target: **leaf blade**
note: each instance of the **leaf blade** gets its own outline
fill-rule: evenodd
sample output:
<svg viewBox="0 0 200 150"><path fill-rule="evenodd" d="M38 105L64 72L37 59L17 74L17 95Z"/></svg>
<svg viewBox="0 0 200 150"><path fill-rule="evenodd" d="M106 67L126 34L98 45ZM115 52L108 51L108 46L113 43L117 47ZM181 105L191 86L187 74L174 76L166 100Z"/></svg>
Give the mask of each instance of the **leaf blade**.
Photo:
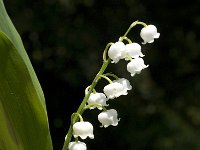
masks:
<svg viewBox="0 0 200 150"><path fill-rule="evenodd" d="M31 77L31 79L34 85L37 90L38 95L40 98L40 100L44 108L46 109L45 100L44 95L38 80L31 63L24 47L22 42L21 38L15 28L6 11L5 7L3 3L3 0L0 0L0 31L1 31L6 34L6 35L10 40L16 48L18 52L22 57L22 58L25 62L28 67L27 67L30 73Z"/></svg>
<svg viewBox="0 0 200 150"><path fill-rule="evenodd" d="M45 110L38 99L38 95L36 90L31 81L31 78L29 72L25 63L14 46L4 33L0 32L0 61L1 59L0 68L1 71L0 76L0 122L0 133L1 149L3 150L2 146L7 148L5 149L16 150L18 149L23 150L47 149L47 150L51 149L51 142L49 134L47 118ZM44 143L48 143L47 145Z"/></svg>
<svg viewBox="0 0 200 150"><path fill-rule="evenodd" d="M0 0L0 150L52 150L52 146L50 134L48 125L48 121L45 102L44 96L40 85L32 66L24 48L23 44L20 37L6 12L4 5L2 0Z"/></svg>

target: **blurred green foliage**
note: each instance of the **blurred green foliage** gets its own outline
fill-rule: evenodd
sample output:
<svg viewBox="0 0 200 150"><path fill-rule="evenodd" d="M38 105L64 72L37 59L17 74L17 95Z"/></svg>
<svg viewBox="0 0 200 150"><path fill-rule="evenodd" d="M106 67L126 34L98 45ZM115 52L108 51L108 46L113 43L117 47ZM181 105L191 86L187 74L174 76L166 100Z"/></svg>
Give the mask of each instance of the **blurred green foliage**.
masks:
<svg viewBox="0 0 200 150"><path fill-rule="evenodd" d="M105 129L99 128L99 124L97 120L98 111L89 111L84 115L85 119L91 121L95 126L94 130L95 140L86 140L89 149L118 150L126 149L143 150L200 150L200 144L200 75L199 62L200 52L200 16L198 12L200 7L200 0L185 1L162 0L158 1L148 0L150 1L140 0L112 0L108 1L104 0L99 1L95 0L32 0L27 1L23 0L17 1L7 0L5 3L7 10L15 25L22 37L26 48L43 88L47 102L47 106L54 149L61 149L63 141L69 125L70 116L78 107L84 95L84 90L91 82L100 67L102 60L102 52L107 43L111 41L114 42L123 34L131 23L136 20L140 20L157 26L158 30L161 34L160 39L156 40L153 44L143 45L143 52L145 55L145 63L151 65L139 75L132 78L126 70L126 63L123 61L115 65L110 65L110 70L120 76L131 80L133 90L129 92L129 96L124 96L110 102L110 107L118 110L121 121L117 127L110 127ZM136 27L129 35L132 40L141 43L139 35L140 27ZM106 83L103 83L97 87L99 92Z"/></svg>

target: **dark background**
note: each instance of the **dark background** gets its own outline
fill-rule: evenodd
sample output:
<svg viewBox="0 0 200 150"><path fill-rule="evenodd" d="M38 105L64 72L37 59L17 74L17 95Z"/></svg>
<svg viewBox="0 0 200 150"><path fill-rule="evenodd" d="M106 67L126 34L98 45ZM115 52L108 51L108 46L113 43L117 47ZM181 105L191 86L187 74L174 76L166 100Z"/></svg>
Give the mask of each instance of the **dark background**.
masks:
<svg viewBox="0 0 200 150"><path fill-rule="evenodd" d="M186 2L182 1L164 0L157 1L149 0L98 0L4 0L8 12L23 40L25 47L33 65L45 94L51 132L54 148L56 150L60 150L62 146L70 121L70 116L78 107L84 96L84 90L91 82L102 64L102 54L105 47L108 42L116 42L121 35L123 35L131 23L136 20L140 20L157 26L158 30L161 34L160 38L152 44L143 45L144 61L151 66L144 70L138 75L132 78L126 70L126 62L122 61L115 65L110 65L109 70L121 77L129 79L134 89L129 92L128 96L122 96L115 100L109 102L111 108L115 108L118 112L121 119L117 127L100 128L97 118L99 110L87 111L83 118L93 123L95 140L85 140L89 150L182 150L200 150L200 71L199 67L200 63L199 59L200 55L200 16L199 12L200 6L200 0ZM141 43L142 41L139 36L141 26L137 26L129 35L132 40ZM103 86L107 83L102 81L97 87L97 91L101 92Z"/></svg>

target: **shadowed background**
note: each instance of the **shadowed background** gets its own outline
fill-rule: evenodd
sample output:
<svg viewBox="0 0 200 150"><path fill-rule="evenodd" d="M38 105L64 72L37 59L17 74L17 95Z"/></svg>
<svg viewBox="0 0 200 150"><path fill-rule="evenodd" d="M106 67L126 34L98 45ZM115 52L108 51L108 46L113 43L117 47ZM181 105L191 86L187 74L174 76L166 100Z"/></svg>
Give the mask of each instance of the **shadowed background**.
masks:
<svg viewBox="0 0 200 150"><path fill-rule="evenodd" d="M108 69L120 77L124 77L130 80L133 90L126 96L122 96L117 99L109 101L110 108L115 108L118 112L121 119L117 127L99 128L100 124L97 119L98 110L86 111L83 117L94 125L94 130L95 140L85 140L89 150L182 150L200 150L200 144L200 76L199 62L200 52L200 16L198 12L200 5L200 1L196 0L185 3L182 1L162 0L158 1L132 0L117 1L112 0L108 1L104 0L99 1L95 0L24 0L15 1L8 0L4 0L8 12L23 40L25 47L33 65L45 94L52 138L55 150L61 149L70 121L70 116L78 107L84 96L84 90L91 82L102 64L102 54L105 47L108 42L116 42L120 36L124 34L127 29L132 22L137 20L156 25L162 36L152 44L142 45L142 52L146 55L144 58L145 64L151 65L139 74L132 78L126 70L126 66L127 62L121 61L117 65L112 64ZM131 40L141 43L142 41L139 36L141 26L137 26L128 36ZM97 91L101 92L103 87L108 83L102 81L97 87Z"/></svg>

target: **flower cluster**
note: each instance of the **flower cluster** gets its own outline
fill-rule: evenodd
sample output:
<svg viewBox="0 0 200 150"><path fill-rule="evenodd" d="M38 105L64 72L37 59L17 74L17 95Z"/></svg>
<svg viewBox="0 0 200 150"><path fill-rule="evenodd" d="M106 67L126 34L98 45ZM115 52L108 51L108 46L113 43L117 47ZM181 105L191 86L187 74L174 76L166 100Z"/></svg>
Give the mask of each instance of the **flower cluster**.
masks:
<svg viewBox="0 0 200 150"><path fill-rule="evenodd" d="M119 78L115 75L110 73L104 74L100 71L97 75L94 81L95 84L93 84L86 89L86 94L85 99L87 100L83 109L79 112L73 114L72 121L72 133L75 139L75 141L70 142L68 146L68 150L86 150L87 148L85 143L78 140L79 136L83 140L87 138L94 139L93 129L93 125L89 122L83 121L82 114L86 109L93 109L97 108L101 111L97 117L102 127L106 128L109 126L117 126L119 121L118 114L115 109L107 109L108 105L107 102L111 99L115 99L123 95L127 95L129 90L132 90L132 87L127 79L123 78ZM127 65L127 71L131 73L131 76L138 74L144 69L148 67L148 65L145 65L143 58L144 56L141 50L141 46L137 43L132 43L132 41L126 37L127 32L123 37L120 38L118 42L110 44L105 51L106 51L109 58L106 61L104 58L104 63L108 63L111 60L112 63L118 63L122 59L129 61ZM156 27L153 25L146 25L145 23L136 21L132 24L128 30L137 24L141 24L144 26L140 33L141 38L144 40L143 44L150 43L154 42L154 39L159 37L160 33L158 33ZM96 91L94 88L96 84L101 78L106 79L109 83L103 89L102 93ZM128 44L124 44L124 40L128 40ZM109 78L110 76L115 78L113 81ZM80 120L79 122L76 115L78 115Z"/></svg>
<svg viewBox="0 0 200 150"><path fill-rule="evenodd" d="M141 51L141 46L137 43L130 43L125 45L124 43L120 41L113 44L108 51L108 56L112 59L112 63L116 63L119 62L120 59L125 59L126 61L130 61L127 65L127 71L131 73L131 76L134 76L135 74L139 74L142 70L148 67L148 65L145 65L142 57L144 57L144 56ZM140 33L141 38L144 40L143 44L155 42L154 41L155 38L159 38L160 34L160 33L157 32L157 28L153 25L150 25L143 27Z"/></svg>

